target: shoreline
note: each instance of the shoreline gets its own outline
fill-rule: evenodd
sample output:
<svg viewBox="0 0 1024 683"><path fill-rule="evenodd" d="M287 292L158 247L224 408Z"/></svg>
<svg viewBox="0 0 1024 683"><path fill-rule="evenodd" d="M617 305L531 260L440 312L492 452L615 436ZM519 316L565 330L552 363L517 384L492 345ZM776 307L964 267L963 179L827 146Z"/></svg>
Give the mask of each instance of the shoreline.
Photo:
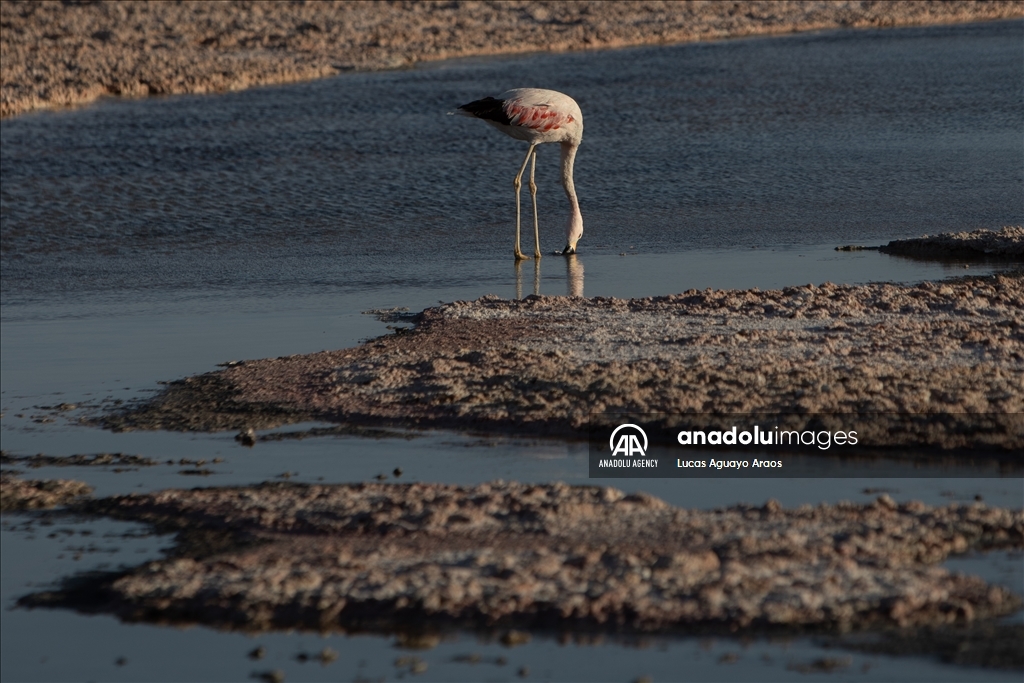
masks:
<svg viewBox="0 0 1024 683"><path fill-rule="evenodd" d="M590 2L434 3L343 2L323 3L164 3L124 2L66 6L53 2L0 4L4 28L0 42L0 118L38 110L84 105L106 95L126 97L235 91L254 86L306 81L355 70L368 71L407 67L420 62L478 56L577 51L702 41L841 28L880 28L934 25L1012 19L1024 16L1024 0L1000 2L959 1L939 3L907 0L865 5L853 2Z"/></svg>
<svg viewBox="0 0 1024 683"><path fill-rule="evenodd" d="M149 401L97 418L96 423L113 430L238 431L242 443L256 443L257 431L309 420L339 423L350 429L373 426L448 429L576 438L584 435L596 413L640 413L682 416L700 414L911 414L1007 416L994 440L964 438L970 426L955 425L926 443L952 452L983 446L1005 451L1024 446L1011 418L1024 413L1024 391L1014 379L1024 373L1024 273L1011 273L908 285L883 284L788 287L782 290L693 290L676 295L631 299L531 296L518 301L490 297L432 307L415 316L413 328L402 328L354 348L232 363L223 369L179 380ZM913 431L878 445L906 448L922 435ZM864 433L886 434L892 425L881 419Z"/></svg>

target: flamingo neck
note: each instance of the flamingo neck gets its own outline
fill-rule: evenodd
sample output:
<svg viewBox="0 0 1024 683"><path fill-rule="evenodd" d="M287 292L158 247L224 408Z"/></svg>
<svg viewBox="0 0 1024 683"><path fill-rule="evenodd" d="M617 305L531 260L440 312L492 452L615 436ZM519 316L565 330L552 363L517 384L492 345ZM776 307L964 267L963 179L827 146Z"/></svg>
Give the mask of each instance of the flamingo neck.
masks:
<svg viewBox="0 0 1024 683"><path fill-rule="evenodd" d="M580 211L578 200L575 190L573 176L574 162L578 148L578 143L568 142L561 142L561 164L562 176L561 181L571 207L572 213L579 213Z"/></svg>
<svg viewBox="0 0 1024 683"><path fill-rule="evenodd" d="M573 167L579 141L561 143L562 177L562 183L570 204L571 212L566 225L566 247L563 253L571 254L575 252L577 242L583 236L583 220L574 186L573 175Z"/></svg>

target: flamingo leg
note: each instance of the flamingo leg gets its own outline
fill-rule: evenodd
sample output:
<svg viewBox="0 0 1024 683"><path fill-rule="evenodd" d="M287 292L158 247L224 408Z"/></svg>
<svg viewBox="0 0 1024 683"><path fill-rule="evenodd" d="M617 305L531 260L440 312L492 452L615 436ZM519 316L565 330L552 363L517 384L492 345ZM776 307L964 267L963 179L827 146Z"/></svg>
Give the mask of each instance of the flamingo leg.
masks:
<svg viewBox="0 0 1024 683"><path fill-rule="evenodd" d="M535 151L536 144L531 144L526 156L517 175L514 180L514 186L516 197L516 227L515 248L514 253L516 260L524 260L527 258L522 252L520 246L521 222L521 212L520 199L521 179L527 165Z"/></svg>
<svg viewBox="0 0 1024 683"><path fill-rule="evenodd" d="M533 216L535 239L535 258L539 260L541 257L541 253L539 243L539 229L537 199L537 186L535 180L536 150L531 156L531 172L529 184L532 200Z"/></svg>

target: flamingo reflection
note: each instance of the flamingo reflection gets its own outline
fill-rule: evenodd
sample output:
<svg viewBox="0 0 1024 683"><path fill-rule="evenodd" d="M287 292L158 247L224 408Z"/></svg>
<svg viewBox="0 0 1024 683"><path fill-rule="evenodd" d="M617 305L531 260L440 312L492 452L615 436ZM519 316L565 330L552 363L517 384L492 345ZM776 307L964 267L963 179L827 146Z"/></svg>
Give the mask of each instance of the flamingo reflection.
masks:
<svg viewBox="0 0 1024 683"><path fill-rule="evenodd" d="M567 295L575 297L584 297L584 267L577 254L571 254L566 257L567 275Z"/></svg>
<svg viewBox="0 0 1024 683"><path fill-rule="evenodd" d="M516 260L515 265L516 299L523 299L523 285L522 260ZM534 260L533 295L540 295L540 259Z"/></svg>
<svg viewBox="0 0 1024 683"><path fill-rule="evenodd" d="M573 297L584 297L584 267L582 262L576 254L566 255L566 295ZM518 300L523 298L523 267L521 261L515 261L515 296ZM533 262L533 295L540 295L540 284L541 280L540 263L537 259Z"/></svg>

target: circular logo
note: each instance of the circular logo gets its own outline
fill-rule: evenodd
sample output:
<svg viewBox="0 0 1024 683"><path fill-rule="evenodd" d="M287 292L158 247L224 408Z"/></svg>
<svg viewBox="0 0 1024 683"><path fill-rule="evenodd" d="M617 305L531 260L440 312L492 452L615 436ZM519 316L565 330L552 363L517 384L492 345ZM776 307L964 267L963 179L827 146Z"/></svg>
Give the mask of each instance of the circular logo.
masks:
<svg viewBox="0 0 1024 683"><path fill-rule="evenodd" d="M642 428L633 424L623 424L614 429L609 440L609 445L612 455L639 456L644 456L648 448L648 439L646 434ZM629 431L624 432L620 435L621 430L635 430L636 433ZM641 445L638 435L643 440Z"/></svg>

